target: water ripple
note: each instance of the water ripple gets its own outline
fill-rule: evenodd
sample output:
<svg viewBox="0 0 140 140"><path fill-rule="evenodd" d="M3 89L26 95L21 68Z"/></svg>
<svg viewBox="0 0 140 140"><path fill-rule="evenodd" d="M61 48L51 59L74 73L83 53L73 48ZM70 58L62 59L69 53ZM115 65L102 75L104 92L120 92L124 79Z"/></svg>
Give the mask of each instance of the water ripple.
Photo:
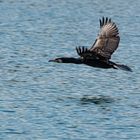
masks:
<svg viewBox="0 0 140 140"><path fill-rule="evenodd" d="M0 59L0 118L0 139L30 139L83 140L99 140L103 139L110 140L115 139L140 140L140 122L140 93L140 82L139 77L140 73L139 56L140 49L139 44L140 18L140 1L136 0L133 2L130 0L122 2L121 0L115 1L108 0L104 2L101 0L96 1L88 0L83 1L77 0L72 1L68 0L59 1L55 0L29 0L31 1L21 0L17 1L13 0L0 0L0 40L1 44L0 51L1 52ZM134 70L130 73L124 71L111 69L107 70L89 67L84 65L64 64L48 63L49 59L62 56L72 56L77 57L75 46L91 46L97 35L99 30L99 26L98 19L103 16L109 16L115 21L119 28L121 39L119 47L112 57L113 61L128 65Z"/></svg>

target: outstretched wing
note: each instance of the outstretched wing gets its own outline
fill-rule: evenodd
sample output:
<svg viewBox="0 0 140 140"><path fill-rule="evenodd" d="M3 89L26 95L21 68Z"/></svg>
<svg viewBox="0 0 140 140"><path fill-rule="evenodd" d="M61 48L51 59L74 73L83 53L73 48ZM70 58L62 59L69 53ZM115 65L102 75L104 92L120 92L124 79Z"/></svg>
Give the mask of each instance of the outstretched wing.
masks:
<svg viewBox="0 0 140 140"><path fill-rule="evenodd" d="M98 59L99 58L96 53L90 51L90 50L83 46L78 46L80 47L76 47L76 50L78 54L81 58L88 59Z"/></svg>
<svg viewBox="0 0 140 140"><path fill-rule="evenodd" d="M119 32L117 27L115 23L110 20L112 19L108 18L104 18L104 16L101 21L100 19L100 31L98 36L91 48L89 49L82 47L80 47L76 48L78 55L85 58L91 58L89 59L96 58L103 59L107 60L111 58L111 56L113 53L118 47L119 41L120 41Z"/></svg>
<svg viewBox="0 0 140 140"><path fill-rule="evenodd" d="M100 32L92 47L89 50L94 53L95 53L100 56L106 59L110 59L112 54L113 54L113 52L118 48L119 40L120 42L119 32L117 27L115 23L110 20L112 19L105 18L103 17L101 21L100 19Z"/></svg>

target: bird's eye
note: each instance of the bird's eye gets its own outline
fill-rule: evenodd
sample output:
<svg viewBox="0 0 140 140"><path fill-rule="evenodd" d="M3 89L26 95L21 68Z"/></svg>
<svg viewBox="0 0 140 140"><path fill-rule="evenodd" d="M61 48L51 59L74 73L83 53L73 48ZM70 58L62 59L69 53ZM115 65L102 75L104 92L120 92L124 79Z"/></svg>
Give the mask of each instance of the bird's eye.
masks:
<svg viewBox="0 0 140 140"><path fill-rule="evenodd" d="M61 59L57 59L58 64L59 63L62 63L62 60Z"/></svg>

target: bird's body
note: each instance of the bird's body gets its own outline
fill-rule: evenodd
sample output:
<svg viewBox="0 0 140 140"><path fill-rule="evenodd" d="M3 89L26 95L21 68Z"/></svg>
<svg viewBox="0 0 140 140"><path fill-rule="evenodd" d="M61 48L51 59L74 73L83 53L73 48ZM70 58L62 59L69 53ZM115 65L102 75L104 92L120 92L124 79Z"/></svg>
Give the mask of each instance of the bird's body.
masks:
<svg viewBox="0 0 140 140"><path fill-rule="evenodd" d="M107 69L111 68L116 69L121 69L127 71L132 71L131 68L128 67L128 66L120 64L117 64L111 61L105 61L98 59L87 59L77 58L67 57L63 57L61 58L57 58L53 60L49 60L49 62L65 63L81 64L83 64L93 67Z"/></svg>
<svg viewBox="0 0 140 140"><path fill-rule="evenodd" d="M81 57L77 58L67 57L58 58L51 60L50 61L61 63L68 63L81 64L85 64L94 67L102 68L106 68L122 69L128 71L132 71L128 66L124 65L117 64L111 61L110 61L112 53L118 48L119 40L120 42L119 32L117 27L115 23L110 20L112 19L105 18L103 17L101 21L100 19L100 31L98 36L94 43L90 49L83 47L76 47L77 54Z"/></svg>

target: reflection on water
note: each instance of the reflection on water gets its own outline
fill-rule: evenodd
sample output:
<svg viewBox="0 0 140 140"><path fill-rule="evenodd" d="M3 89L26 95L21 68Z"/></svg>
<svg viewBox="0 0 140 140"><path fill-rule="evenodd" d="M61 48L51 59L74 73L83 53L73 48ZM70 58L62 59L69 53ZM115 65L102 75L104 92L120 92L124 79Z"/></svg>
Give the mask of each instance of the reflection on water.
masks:
<svg viewBox="0 0 140 140"><path fill-rule="evenodd" d="M101 105L107 103L111 103L115 101L113 98L106 96L100 95L98 96L86 96L82 97L80 101L81 101L81 104L86 104L93 103L99 105Z"/></svg>

